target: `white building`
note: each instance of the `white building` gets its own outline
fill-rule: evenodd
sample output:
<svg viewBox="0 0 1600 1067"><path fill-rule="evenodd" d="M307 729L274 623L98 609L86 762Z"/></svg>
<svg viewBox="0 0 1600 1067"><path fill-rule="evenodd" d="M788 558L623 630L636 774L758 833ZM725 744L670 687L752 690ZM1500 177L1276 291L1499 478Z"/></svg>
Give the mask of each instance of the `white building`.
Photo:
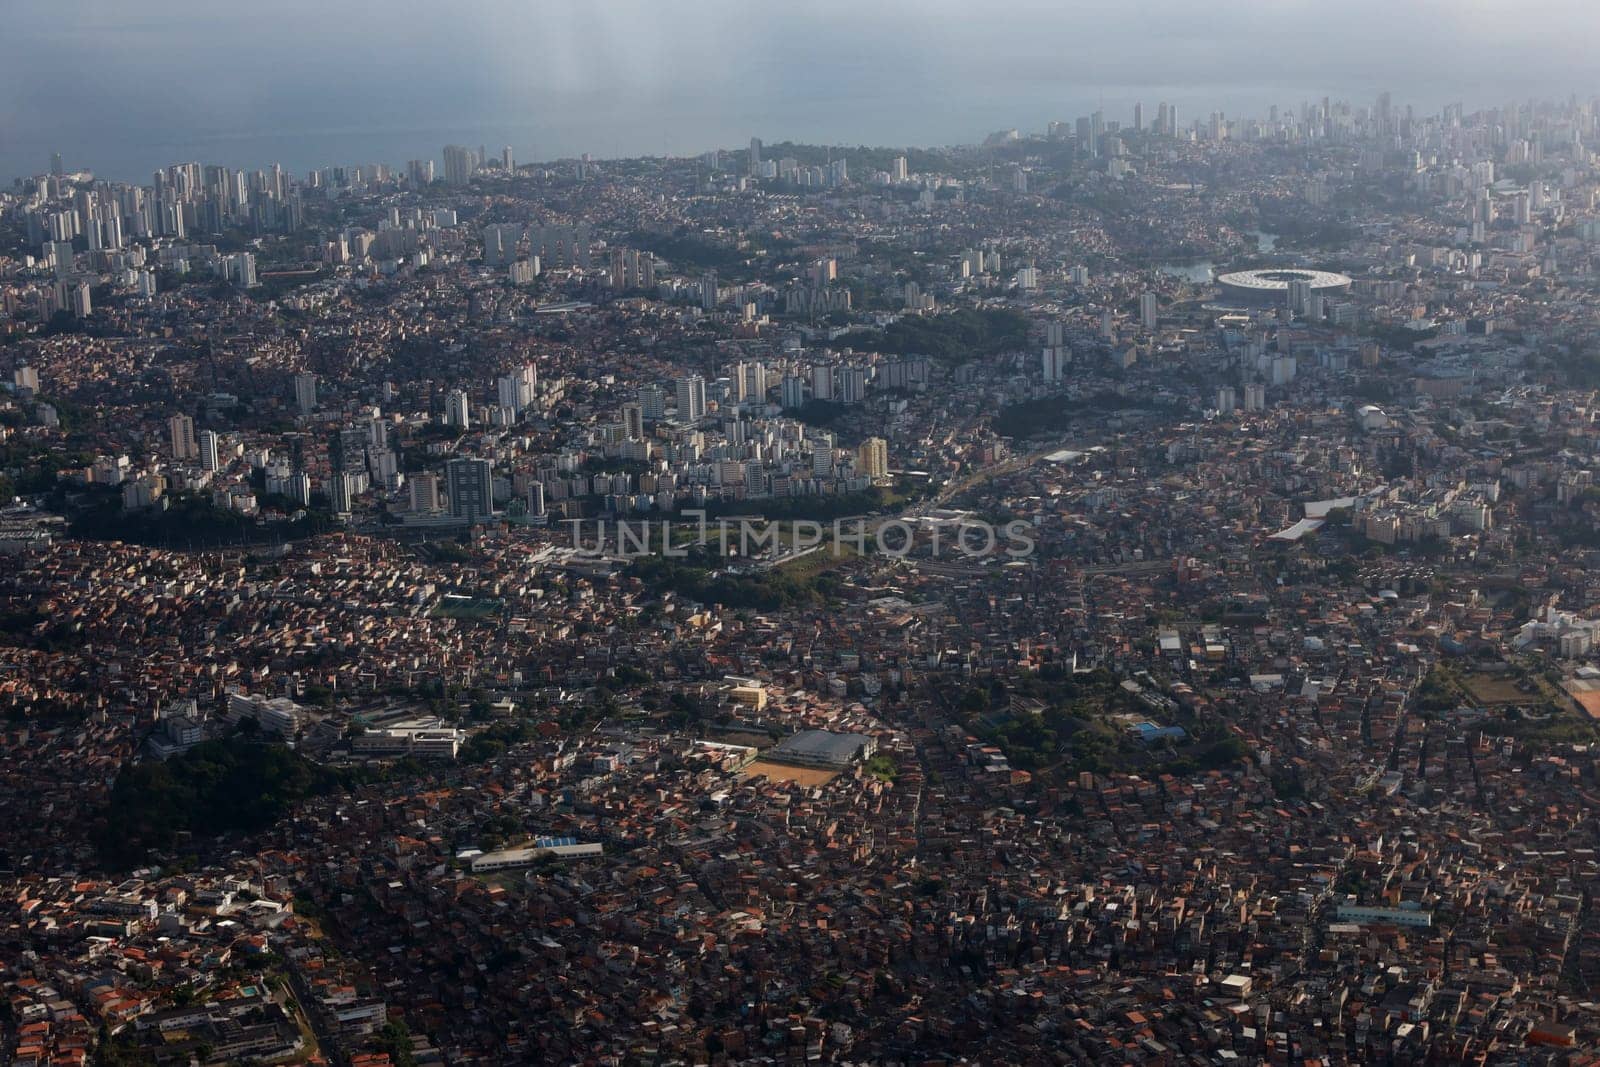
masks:
<svg viewBox="0 0 1600 1067"><path fill-rule="evenodd" d="M285 697L268 698L257 694L249 694L236 690L229 690L226 717L231 722L237 722L247 719L254 719L263 731L282 737L293 737L304 722L304 712L300 705Z"/></svg>
<svg viewBox="0 0 1600 1067"><path fill-rule="evenodd" d="M697 423L705 417L706 409L706 394L704 378L699 375L692 375L675 380L678 422Z"/></svg>

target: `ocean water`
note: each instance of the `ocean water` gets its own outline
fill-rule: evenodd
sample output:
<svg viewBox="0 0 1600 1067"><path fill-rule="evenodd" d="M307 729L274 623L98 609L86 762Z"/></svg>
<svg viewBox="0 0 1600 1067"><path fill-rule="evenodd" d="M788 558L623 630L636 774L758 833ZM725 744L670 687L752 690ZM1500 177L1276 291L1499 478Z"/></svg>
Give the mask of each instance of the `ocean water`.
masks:
<svg viewBox="0 0 1600 1067"><path fill-rule="evenodd" d="M0 180L47 171L51 152L109 179L144 181L161 165L192 160L252 169L277 162L296 174L317 166L439 158L444 143L512 147L518 160L698 153L763 140L892 146L975 143L999 128L1035 131L1100 110L1107 120L1130 124L1135 100L1151 121L1161 100L1177 104L1180 125L1212 114L1257 115L1331 97L1370 107L1381 90L1428 112L1452 100L1493 107L1523 95L1595 91L1586 42L1600 35L1600 5L1525 0L1516 20L1483 18L1477 9L1349 0L1335 19L1320 5L1019 0L998 8L954 0L813 0L803 6L708 0L679 5L630 0L392 0L381 6L290 0L264 5L227 5L189 0L5 0L0 5ZM1563 33L1551 38L1537 11L1560 6Z"/></svg>

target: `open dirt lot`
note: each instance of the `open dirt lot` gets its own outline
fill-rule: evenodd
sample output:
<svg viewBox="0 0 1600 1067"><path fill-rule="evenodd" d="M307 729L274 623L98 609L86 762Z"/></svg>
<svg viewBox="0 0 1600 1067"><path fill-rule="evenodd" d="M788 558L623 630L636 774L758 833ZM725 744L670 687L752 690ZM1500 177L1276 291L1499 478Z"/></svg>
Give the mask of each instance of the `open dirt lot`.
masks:
<svg viewBox="0 0 1600 1067"><path fill-rule="evenodd" d="M763 775L774 781L790 781L806 786L825 785L840 773L834 770L786 765L757 759L745 767L742 773L747 777Z"/></svg>

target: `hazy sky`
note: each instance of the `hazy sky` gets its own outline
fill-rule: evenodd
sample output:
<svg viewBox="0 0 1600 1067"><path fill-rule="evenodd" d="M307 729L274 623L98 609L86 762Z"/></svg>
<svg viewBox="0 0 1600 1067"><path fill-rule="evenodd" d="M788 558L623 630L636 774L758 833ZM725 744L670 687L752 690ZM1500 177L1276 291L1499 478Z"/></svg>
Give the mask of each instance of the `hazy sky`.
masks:
<svg viewBox="0 0 1600 1067"><path fill-rule="evenodd" d="M276 161L298 172L319 164L437 159L445 142L513 146L519 159L693 152L762 138L895 145L970 142L997 128L1041 129L1051 118L1069 120L1103 102L1108 118L1127 120L1133 100L1178 102L1181 121L1218 109L1243 115L1328 94L1366 103L1382 88L1430 110L1449 100L1483 107L1522 97L1600 94L1600 65L1587 55L1600 35L1600 4L1590 0L1126 0L1122 2L887 0L427 0L276 0L265 4L186 0L0 0L0 181L45 170L52 150L107 177L145 181L156 166L192 159L252 168Z"/></svg>

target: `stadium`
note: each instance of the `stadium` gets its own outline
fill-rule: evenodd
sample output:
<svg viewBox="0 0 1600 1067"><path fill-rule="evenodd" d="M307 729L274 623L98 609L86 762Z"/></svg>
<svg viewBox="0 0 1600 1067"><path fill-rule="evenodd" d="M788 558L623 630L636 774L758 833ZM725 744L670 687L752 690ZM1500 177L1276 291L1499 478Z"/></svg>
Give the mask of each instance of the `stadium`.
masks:
<svg viewBox="0 0 1600 1067"><path fill-rule="evenodd" d="M1298 282L1308 285L1311 293L1330 296L1347 292L1352 284L1351 278L1340 273L1310 269L1255 269L1222 274L1216 280L1224 298L1231 302L1255 305L1288 304L1291 286Z"/></svg>

